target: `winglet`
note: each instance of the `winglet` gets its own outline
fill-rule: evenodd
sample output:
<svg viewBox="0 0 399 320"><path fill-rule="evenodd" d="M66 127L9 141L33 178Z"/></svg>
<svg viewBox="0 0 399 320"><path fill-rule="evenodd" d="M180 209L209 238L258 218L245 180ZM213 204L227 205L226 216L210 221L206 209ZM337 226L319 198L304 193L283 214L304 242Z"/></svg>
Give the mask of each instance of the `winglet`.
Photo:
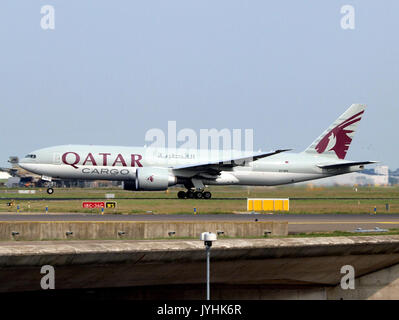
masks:
<svg viewBox="0 0 399 320"><path fill-rule="evenodd" d="M266 157L267 157L284 152L290 151L294 149L277 149L279 150L271 151L266 153L262 153L254 154L252 157L253 161Z"/></svg>

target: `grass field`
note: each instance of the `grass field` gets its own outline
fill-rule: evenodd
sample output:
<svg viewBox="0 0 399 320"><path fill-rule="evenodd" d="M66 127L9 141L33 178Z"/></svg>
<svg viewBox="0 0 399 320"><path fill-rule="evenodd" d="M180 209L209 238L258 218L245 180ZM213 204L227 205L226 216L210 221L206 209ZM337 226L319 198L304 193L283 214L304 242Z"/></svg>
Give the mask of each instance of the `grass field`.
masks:
<svg viewBox="0 0 399 320"><path fill-rule="evenodd" d="M304 213L308 214L319 213L372 213L376 205L377 213L399 213L399 187L358 187L357 191L351 187L316 187L312 188L305 186L296 187L291 186L287 187L217 187L211 188L213 200L195 200L187 199L181 200L176 198L176 194L179 189L172 189L168 192L134 192L117 189L55 189L55 193L49 197L45 189L36 189L36 194L19 194L17 189L0 189L0 212L16 212L18 204L21 212L44 212L47 205L50 212L77 212L96 213L100 210L82 209L82 200L70 200L66 198L104 199L106 193L115 193L117 204L117 209L105 209L105 213L126 214L154 213L175 214L182 214L193 213L195 207L199 214L220 214L246 211L246 198L291 198L289 214ZM4 199L14 199L14 207L6 206L9 201ZM28 198L33 198L41 200L25 200ZM389 211L386 211L386 204L389 204Z"/></svg>

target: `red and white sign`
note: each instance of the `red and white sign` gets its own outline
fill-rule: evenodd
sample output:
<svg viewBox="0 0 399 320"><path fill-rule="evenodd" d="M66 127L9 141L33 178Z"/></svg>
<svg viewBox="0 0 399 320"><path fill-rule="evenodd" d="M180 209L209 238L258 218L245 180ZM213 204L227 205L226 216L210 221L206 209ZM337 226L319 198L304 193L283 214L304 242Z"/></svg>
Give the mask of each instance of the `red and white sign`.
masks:
<svg viewBox="0 0 399 320"><path fill-rule="evenodd" d="M105 202L83 202L82 204L83 208L91 209L100 208L105 208Z"/></svg>

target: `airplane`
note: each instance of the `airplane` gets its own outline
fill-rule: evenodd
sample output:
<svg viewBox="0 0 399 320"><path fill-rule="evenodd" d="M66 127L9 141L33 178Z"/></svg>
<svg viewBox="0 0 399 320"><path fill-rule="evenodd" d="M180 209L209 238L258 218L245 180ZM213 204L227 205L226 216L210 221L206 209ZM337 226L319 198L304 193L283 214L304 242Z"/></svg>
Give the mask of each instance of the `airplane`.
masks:
<svg viewBox="0 0 399 320"><path fill-rule="evenodd" d="M109 180L123 181L123 189L134 191L155 191L166 190L172 186L183 185L188 191L178 191L178 198L210 199L212 194L204 188L209 185L272 186L301 182L364 170L364 165L376 163L378 161L349 161L345 158L358 124L363 116L366 106L361 104L353 104L323 132L310 146L300 153L289 153L290 149L283 149L267 152L253 152L233 150L216 150L142 147L75 145L62 145L37 150L30 153L24 158L20 160L19 165L26 170L41 175L42 179L50 182L54 179ZM50 184L47 191L50 195L54 192Z"/></svg>

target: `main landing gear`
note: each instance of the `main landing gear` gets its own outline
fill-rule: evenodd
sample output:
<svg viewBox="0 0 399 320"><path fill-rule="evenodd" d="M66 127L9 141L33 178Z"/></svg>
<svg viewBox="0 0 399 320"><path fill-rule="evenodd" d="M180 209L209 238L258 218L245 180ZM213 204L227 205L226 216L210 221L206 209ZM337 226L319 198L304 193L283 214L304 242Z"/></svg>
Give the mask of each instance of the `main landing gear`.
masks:
<svg viewBox="0 0 399 320"><path fill-rule="evenodd" d="M52 187L48 187L50 188L47 188L47 193L51 195L52 194L54 193L54 189Z"/></svg>
<svg viewBox="0 0 399 320"><path fill-rule="evenodd" d="M187 192L183 191L179 191L178 194L177 193L179 199L186 199L184 198L193 199L210 199L212 195L211 196L211 192L207 191L201 191L187 190Z"/></svg>

